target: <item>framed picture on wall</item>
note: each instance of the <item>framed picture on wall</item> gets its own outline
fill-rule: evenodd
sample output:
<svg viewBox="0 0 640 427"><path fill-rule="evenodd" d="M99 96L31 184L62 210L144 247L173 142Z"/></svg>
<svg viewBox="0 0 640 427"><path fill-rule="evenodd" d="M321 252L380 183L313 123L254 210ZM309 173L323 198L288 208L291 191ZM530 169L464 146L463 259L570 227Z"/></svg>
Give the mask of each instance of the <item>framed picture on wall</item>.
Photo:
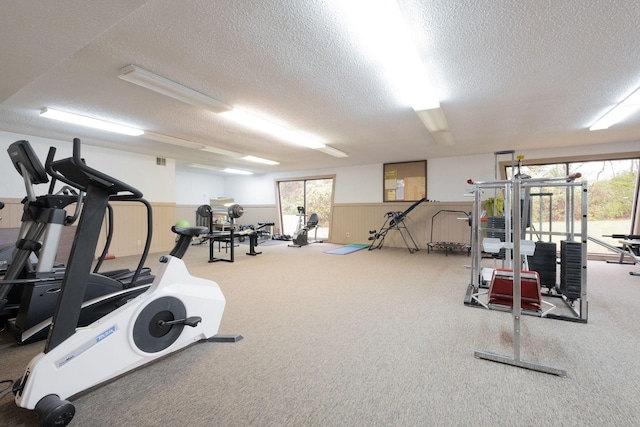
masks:
<svg viewBox="0 0 640 427"><path fill-rule="evenodd" d="M393 163L385 163L383 166L383 202L409 201L413 202L426 198L426 184L427 160L416 161Z"/></svg>

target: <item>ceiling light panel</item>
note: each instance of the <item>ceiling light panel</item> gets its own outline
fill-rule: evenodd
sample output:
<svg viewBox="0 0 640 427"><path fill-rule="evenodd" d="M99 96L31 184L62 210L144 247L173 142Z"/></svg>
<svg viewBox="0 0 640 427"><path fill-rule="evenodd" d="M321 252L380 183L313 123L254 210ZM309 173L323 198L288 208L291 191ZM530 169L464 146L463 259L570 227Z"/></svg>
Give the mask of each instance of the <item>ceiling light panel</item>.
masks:
<svg viewBox="0 0 640 427"><path fill-rule="evenodd" d="M244 160L256 163L264 164L269 165L277 165L280 163L275 161L274 161L257 157L249 155L243 157Z"/></svg>
<svg viewBox="0 0 640 427"><path fill-rule="evenodd" d="M624 100L618 104L612 109L594 123L589 129L591 131L607 129L617 123L621 122L640 109L640 88L637 88L633 93Z"/></svg>
<svg viewBox="0 0 640 427"><path fill-rule="evenodd" d="M252 128L261 132L269 134L283 140L302 146L309 148L316 149L325 147L325 144L318 138L303 132L293 130L282 126L252 114L237 108L233 108L233 110L221 113L219 115L241 125Z"/></svg>
<svg viewBox="0 0 640 427"><path fill-rule="evenodd" d="M202 146L204 147L200 149L203 151L215 154L218 154L230 157L237 158L241 157L244 155L243 154L232 151L219 148L210 146Z"/></svg>
<svg viewBox="0 0 640 427"><path fill-rule="evenodd" d="M119 78L129 82L194 106L218 113L230 110L231 107L215 99L173 81L144 69L134 65L129 65L120 69Z"/></svg>
<svg viewBox="0 0 640 427"><path fill-rule="evenodd" d="M243 175L253 175L253 173L249 171L241 170L230 168L225 168L223 171L227 173Z"/></svg>
<svg viewBox="0 0 640 427"><path fill-rule="evenodd" d="M166 143L183 147L195 149L204 149L204 145L183 139L170 136L153 132L145 132L144 137L156 141Z"/></svg>
<svg viewBox="0 0 640 427"><path fill-rule="evenodd" d="M203 169L215 171L222 171L222 168L215 167L213 166L196 163L189 163L186 165L193 168L202 169Z"/></svg>
<svg viewBox="0 0 640 427"><path fill-rule="evenodd" d="M339 150L329 146L325 146L325 147L317 149L317 151L320 151L326 154L328 154L334 157L340 158L344 158L349 157L348 154L345 153Z"/></svg>
<svg viewBox="0 0 640 427"><path fill-rule="evenodd" d="M64 122L106 131L133 136L143 135L144 131L142 130L123 125L75 114L48 108L43 108L39 116Z"/></svg>

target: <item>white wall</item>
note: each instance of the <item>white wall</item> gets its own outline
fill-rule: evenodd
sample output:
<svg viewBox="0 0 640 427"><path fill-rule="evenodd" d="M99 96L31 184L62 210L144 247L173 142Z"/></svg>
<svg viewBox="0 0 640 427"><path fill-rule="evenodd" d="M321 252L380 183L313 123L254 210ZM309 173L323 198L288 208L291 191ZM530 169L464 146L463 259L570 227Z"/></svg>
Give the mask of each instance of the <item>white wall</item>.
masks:
<svg viewBox="0 0 640 427"><path fill-rule="evenodd" d="M463 195L471 192L472 186L466 183L469 178L478 181L494 180L494 156L491 154L431 159L427 161L427 199L433 201L469 201L471 199Z"/></svg>
<svg viewBox="0 0 640 427"><path fill-rule="evenodd" d="M230 177L225 180L225 196L234 197L238 204L276 204L275 183L278 179L291 178L303 178L335 174L336 178L334 199L335 203L382 203L383 164L374 164L344 168L295 172L280 174L255 175L248 177ZM486 154L427 159L427 199L437 201L469 201L470 197L465 197L473 187L467 183L468 178L477 181L487 181L495 179L495 166L496 158L493 153ZM540 150L522 150L515 153L530 160L569 156L613 153L636 152L640 150L640 142L629 142L615 143L581 146L578 150L576 147ZM498 161L510 161L510 155L498 156Z"/></svg>
<svg viewBox="0 0 640 427"><path fill-rule="evenodd" d="M196 205L209 204L212 198L222 197L226 197L225 192L225 182L224 177L205 173L196 172L192 173L186 172L176 172L175 178L176 188L175 202L179 205L187 205L191 204Z"/></svg>
<svg viewBox="0 0 640 427"><path fill-rule="evenodd" d="M238 204L276 204L276 182L279 180L295 178L310 178L322 176L336 176L334 200L335 203L373 203L382 201L382 164L331 169L322 169L306 171L268 174L236 177L229 177L225 179L225 188L226 196L233 197Z"/></svg>
<svg viewBox="0 0 640 427"><path fill-rule="evenodd" d="M179 204L207 204L210 198L221 197L233 197L236 203L250 205L276 205L275 182L280 179L303 178L332 175L336 176L334 203L382 203L383 164L374 164L341 168L235 177L224 177L194 172L175 171L175 161L167 159L167 166L156 166L156 157L84 145L81 152L89 165L140 189L148 200L154 202L175 202ZM427 159L427 199L438 201L464 201L470 199L463 196L472 188L465 182L470 178L481 181L494 179L495 158L493 154ZM541 159L555 157L639 151L640 143L630 142L582 146L578 149L569 148L518 151L528 159ZM0 132L0 146L5 154L9 144L19 139L28 139L43 162L51 145L58 147L57 159L71 155L71 141L60 141L43 138ZM15 171L7 155L0 153L0 198L24 198L24 187L19 175ZM499 160L508 160L508 156L501 156Z"/></svg>
<svg viewBox="0 0 640 427"><path fill-rule="evenodd" d="M151 156L96 147L84 144L81 149L81 154L89 166L139 189L147 200L154 202L174 202L176 194L175 161L167 158L166 166L157 166L155 157ZM26 195L22 179L13 166L6 151L10 144L18 140L27 139L44 165L50 146L56 147L56 160L72 156L72 142L9 133L0 131L0 146L2 150L0 154L0 197L13 198L22 198ZM36 188L36 195L46 193L49 185L41 185Z"/></svg>
<svg viewBox="0 0 640 427"><path fill-rule="evenodd" d="M358 166L339 169L336 174L335 192L334 199L334 203L377 203L382 202L383 196L383 164L375 164L373 165Z"/></svg>

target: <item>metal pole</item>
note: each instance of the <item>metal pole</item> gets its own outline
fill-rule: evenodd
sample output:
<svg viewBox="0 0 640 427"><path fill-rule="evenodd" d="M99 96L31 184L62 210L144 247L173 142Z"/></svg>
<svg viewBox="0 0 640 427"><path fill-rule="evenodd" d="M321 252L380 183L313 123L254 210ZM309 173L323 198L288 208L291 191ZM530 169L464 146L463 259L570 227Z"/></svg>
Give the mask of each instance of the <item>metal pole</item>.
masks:
<svg viewBox="0 0 640 427"><path fill-rule="evenodd" d="M588 316L587 285L587 262L588 256L587 245L588 235L587 231L588 217L588 185L586 181L583 181L581 187L581 207L582 211L581 220L582 255L581 284L580 311L580 317L587 322Z"/></svg>
<svg viewBox="0 0 640 427"><path fill-rule="evenodd" d="M479 288L481 284L481 274L480 261L481 257L480 244L480 232L481 222L480 213L481 209L480 194L480 186L475 185L474 200L474 210L472 219L473 223L472 233L472 248L473 252L472 258L471 279L471 283L475 288L476 284Z"/></svg>
<svg viewBox="0 0 640 427"><path fill-rule="evenodd" d="M513 203L513 258L513 302L512 313L514 329L513 346L514 344L514 361L520 361L521 335L521 271L522 267L521 254L521 246L520 248L521 238L520 234L521 226L520 189L521 181L518 179L513 181L513 189L512 193Z"/></svg>
<svg viewBox="0 0 640 427"><path fill-rule="evenodd" d="M512 210L507 210L505 205L505 214L506 218L513 217L513 228L507 228L507 236L513 231L514 241L513 248L513 252L515 264L513 270L513 303L512 312L514 332L513 335L513 342L514 356L512 357L491 352L478 350L473 353L476 358L488 360L509 365L564 377L567 376L567 372L564 368L521 359L521 270L522 266L521 253L521 240L520 233L521 223L520 214L521 210L519 200L520 188L521 184L519 179L507 184L506 189L509 194L510 197L505 197L506 204L512 196L514 201ZM513 191L509 192L511 184L513 187ZM506 251L507 254L511 252Z"/></svg>

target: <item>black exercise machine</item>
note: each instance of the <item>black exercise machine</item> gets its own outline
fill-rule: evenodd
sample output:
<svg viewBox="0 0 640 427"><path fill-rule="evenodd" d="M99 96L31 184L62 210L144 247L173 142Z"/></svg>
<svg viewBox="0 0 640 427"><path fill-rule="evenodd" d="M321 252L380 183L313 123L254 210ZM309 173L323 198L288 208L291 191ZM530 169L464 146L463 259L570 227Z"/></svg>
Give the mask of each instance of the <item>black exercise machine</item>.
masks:
<svg viewBox="0 0 640 427"><path fill-rule="evenodd" d="M287 245L291 247L301 247L311 243L322 243L317 240L317 229L319 221L318 215L316 213L312 213L309 217L308 221L305 223L306 212L304 206L297 206L299 220L297 227L292 239L292 244ZM308 232L313 229L315 230L314 240L310 242L308 239Z"/></svg>
<svg viewBox="0 0 640 427"><path fill-rule="evenodd" d="M368 249L381 249L387 234L390 230L397 230L401 236L410 253L413 253L420 250L412 236L404 221L407 215L419 205L428 199L422 198L414 203L407 209L403 212L387 212L385 215L385 222L379 231L374 230L368 231L371 235L368 239L372 241ZM410 240L412 245L410 247L408 239Z"/></svg>
<svg viewBox="0 0 640 427"><path fill-rule="evenodd" d="M275 225L275 222L258 222L257 226L252 224L240 224L238 227L239 231L248 231L249 229L255 231L257 238L258 242L268 240L271 238L272 232L266 229L267 227L271 227ZM241 242L244 242L245 238L242 236L237 239Z"/></svg>
<svg viewBox="0 0 640 427"><path fill-rule="evenodd" d="M237 230L234 223L235 219L240 218L244 212L244 208L237 204L229 206L226 213L230 220L228 224L222 224L222 229L217 229L218 224L213 223L213 211L210 205L201 205L196 212L200 217L209 218L208 233L199 237L201 241L205 240L209 240L209 262L216 262L221 261L230 262L234 262L234 255L235 239L243 239L249 238L250 250L246 254L251 256L255 256L262 253L255 250L258 243L258 233L256 229L252 228L247 228L243 230ZM219 249L221 244L225 244L229 251L229 258L216 257L214 248L217 242ZM274 224L272 223L261 223L260 228Z"/></svg>
<svg viewBox="0 0 640 427"><path fill-rule="evenodd" d="M161 268L151 287L138 297L124 301L120 307L85 327L77 328L81 316L85 290L90 280L92 264L107 204L111 200L141 200L143 194L133 187L87 166L80 156L80 140L76 138L73 145L73 157L53 162L52 168L68 181L76 183L87 193L80 217L49 334L43 352L35 356L24 371L24 375L14 382L12 389L17 406L38 412L43 427L66 426L75 414L75 407L67 400L94 387L168 355L199 341L217 341L234 342L242 337L217 336L226 300L218 284L212 281L191 276L181 258L193 238L207 231L206 227L172 228L180 237L171 253L160 258Z"/></svg>
<svg viewBox="0 0 640 427"><path fill-rule="evenodd" d="M18 141L10 145L8 151L15 166L23 177L28 195L24 202L24 210L21 229L11 263L0 285L0 320L9 323L17 343L26 343L46 338L61 287L66 268L54 265L61 228L75 221L85 201L86 187L63 176L50 167L56 149L50 148L45 170L27 141ZM151 243L151 206L147 201L128 198L144 204L147 209L148 233L144 251L136 270L121 269L98 274L99 262L90 277L85 292L79 326L87 325L103 316L148 289L154 279L149 269L143 267ZM48 173L52 177L49 194L34 197L33 184L48 183ZM56 181L62 182L75 191L70 194L52 194ZM110 209L108 209L110 226L106 245L100 260L105 258L113 227ZM72 216L67 216L64 207L76 202L76 213ZM33 252L38 254L37 264L33 267L29 261Z"/></svg>

